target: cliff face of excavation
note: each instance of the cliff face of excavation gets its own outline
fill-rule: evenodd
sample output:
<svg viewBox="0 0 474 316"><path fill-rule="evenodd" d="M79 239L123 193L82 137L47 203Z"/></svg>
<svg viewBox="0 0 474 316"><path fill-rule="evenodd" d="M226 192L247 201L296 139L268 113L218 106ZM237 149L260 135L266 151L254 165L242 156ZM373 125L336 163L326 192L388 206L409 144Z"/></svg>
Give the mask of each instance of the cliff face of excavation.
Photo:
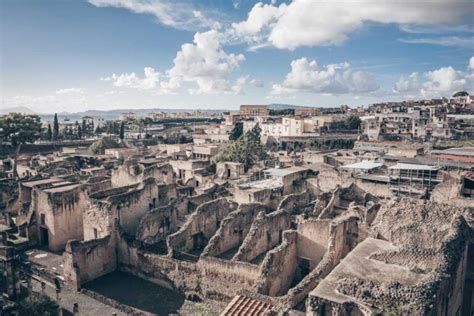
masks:
<svg viewBox="0 0 474 316"><path fill-rule="evenodd" d="M430 202L416 201L408 199L397 199L383 205L372 225L369 232L372 237L386 240L392 243L397 248L377 252L370 255L369 259L406 267L412 272L423 276L413 284L402 284L394 281L372 280L351 277L340 279L337 285L338 292L351 297L369 306L373 306L384 310L427 311L435 309L437 294L446 290L444 284L449 275L455 279L459 271L463 269L465 262L466 246L473 231L465 220L472 218L472 211L462 208Z"/></svg>

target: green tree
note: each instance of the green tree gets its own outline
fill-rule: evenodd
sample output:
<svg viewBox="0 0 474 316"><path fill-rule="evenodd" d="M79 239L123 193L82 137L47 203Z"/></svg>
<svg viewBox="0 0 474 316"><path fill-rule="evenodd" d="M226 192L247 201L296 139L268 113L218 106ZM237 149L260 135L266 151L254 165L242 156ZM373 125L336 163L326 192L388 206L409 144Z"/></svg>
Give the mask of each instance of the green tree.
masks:
<svg viewBox="0 0 474 316"><path fill-rule="evenodd" d="M103 154L105 151L105 149L115 148L119 148L120 146L118 142L113 138L108 136L104 136L99 140L95 142L90 146L90 150L95 154Z"/></svg>
<svg viewBox="0 0 474 316"><path fill-rule="evenodd" d="M243 133L243 123L241 122L237 122L232 130L229 135L229 140L233 140L234 141L238 139Z"/></svg>
<svg viewBox="0 0 474 316"><path fill-rule="evenodd" d="M103 130L100 125L98 126L97 126L94 133L97 135L99 135L103 133Z"/></svg>
<svg viewBox="0 0 474 316"><path fill-rule="evenodd" d="M122 143L125 137L125 126L123 120L120 125L119 137L121 141Z"/></svg>
<svg viewBox="0 0 474 316"><path fill-rule="evenodd" d="M77 128L77 135L78 139L82 139L83 135L82 129L81 125L78 125Z"/></svg>
<svg viewBox="0 0 474 316"><path fill-rule="evenodd" d="M88 135L89 134L88 132L86 120L83 119L82 122L82 131L84 135Z"/></svg>
<svg viewBox="0 0 474 316"><path fill-rule="evenodd" d="M33 292L33 293L18 303L18 315L41 316L54 316L58 315L58 305L50 298L46 295Z"/></svg>
<svg viewBox="0 0 474 316"><path fill-rule="evenodd" d="M361 125L361 121L359 117L353 115L346 119L345 123L345 127L348 129L354 130L359 129L360 125Z"/></svg>
<svg viewBox="0 0 474 316"><path fill-rule="evenodd" d="M54 140L58 140L59 136L59 126L57 114L55 113L54 117L53 126L53 130L52 139Z"/></svg>
<svg viewBox="0 0 474 316"><path fill-rule="evenodd" d="M52 131L51 126L49 123L48 126L46 134L47 140L50 141L52 140Z"/></svg>
<svg viewBox="0 0 474 316"><path fill-rule="evenodd" d="M11 142L12 146L16 147L14 162L14 175L17 176L17 159L21 149L21 145L28 142L31 143L40 138L41 134L41 121L39 115L27 115L19 113L11 113L7 115L0 116L0 139Z"/></svg>
<svg viewBox="0 0 474 316"><path fill-rule="evenodd" d="M264 147L261 143L261 129L257 123L252 129L248 131L244 134L240 136L237 140L226 147L217 155L216 160L219 161L229 161L243 163L245 170L249 169L259 161L267 159L267 155L266 151Z"/></svg>

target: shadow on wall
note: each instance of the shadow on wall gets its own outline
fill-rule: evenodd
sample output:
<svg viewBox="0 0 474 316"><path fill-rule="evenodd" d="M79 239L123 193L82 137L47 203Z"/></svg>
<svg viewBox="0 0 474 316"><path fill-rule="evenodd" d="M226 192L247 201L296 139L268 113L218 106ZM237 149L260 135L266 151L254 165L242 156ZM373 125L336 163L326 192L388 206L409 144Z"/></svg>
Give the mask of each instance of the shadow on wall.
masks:
<svg viewBox="0 0 474 316"><path fill-rule="evenodd" d="M176 313L181 308L185 301L185 296L169 289L150 282L126 273L116 271L94 280L84 285L84 288L98 293L106 297L111 298L123 304L148 312L159 315L167 315Z"/></svg>

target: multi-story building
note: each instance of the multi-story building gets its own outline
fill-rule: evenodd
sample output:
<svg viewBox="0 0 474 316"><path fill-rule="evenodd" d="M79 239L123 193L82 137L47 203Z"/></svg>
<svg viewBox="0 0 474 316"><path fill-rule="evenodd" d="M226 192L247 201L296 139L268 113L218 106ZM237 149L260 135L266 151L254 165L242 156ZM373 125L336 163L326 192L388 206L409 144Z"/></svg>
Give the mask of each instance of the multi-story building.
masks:
<svg viewBox="0 0 474 316"><path fill-rule="evenodd" d="M321 111L317 108L307 107L309 108L296 108L294 111L294 115L296 116L309 117L316 116L320 115Z"/></svg>
<svg viewBox="0 0 474 316"><path fill-rule="evenodd" d="M269 114L269 110L267 105L241 105L240 108L240 112L241 116L246 117L264 116L268 116Z"/></svg>
<svg viewBox="0 0 474 316"><path fill-rule="evenodd" d="M120 120L125 121L133 120L137 118L137 114L133 112L122 112L120 116Z"/></svg>

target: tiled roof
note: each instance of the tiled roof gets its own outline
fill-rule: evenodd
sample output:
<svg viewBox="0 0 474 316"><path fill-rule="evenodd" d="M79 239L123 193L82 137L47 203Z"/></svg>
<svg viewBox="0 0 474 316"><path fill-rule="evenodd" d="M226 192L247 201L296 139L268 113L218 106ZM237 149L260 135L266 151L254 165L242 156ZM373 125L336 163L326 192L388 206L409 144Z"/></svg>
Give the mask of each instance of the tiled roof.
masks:
<svg viewBox="0 0 474 316"><path fill-rule="evenodd" d="M272 310L272 306L268 303L264 302L245 296L241 295L236 295L221 314L221 316L250 316L267 315Z"/></svg>

